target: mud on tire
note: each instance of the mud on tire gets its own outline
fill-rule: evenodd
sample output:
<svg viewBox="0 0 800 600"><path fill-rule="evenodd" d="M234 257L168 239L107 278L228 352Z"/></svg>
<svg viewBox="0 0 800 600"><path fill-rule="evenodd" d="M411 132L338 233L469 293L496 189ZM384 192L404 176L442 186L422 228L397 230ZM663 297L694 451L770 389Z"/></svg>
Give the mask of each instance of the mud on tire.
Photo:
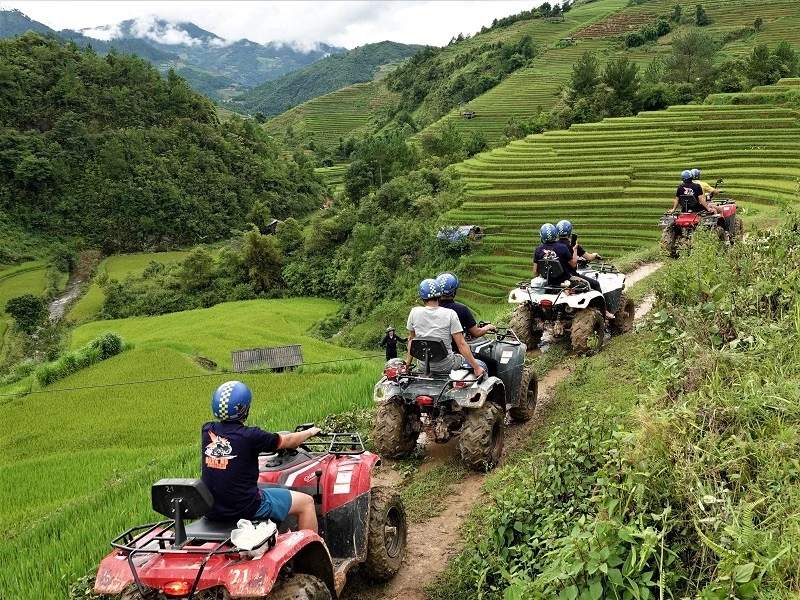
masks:
<svg viewBox="0 0 800 600"><path fill-rule="evenodd" d="M670 228L666 228L661 232L660 244L662 249L668 257L676 258L678 254L676 230Z"/></svg>
<svg viewBox="0 0 800 600"><path fill-rule="evenodd" d="M369 526L368 533L367 556L361 567L366 575L375 580L384 581L389 579L397 573L401 566L406 549L407 535L407 520L403 503L398 491L390 487L379 486L371 489Z"/></svg>
<svg viewBox="0 0 800 600"><path fill-rule="evenodd" d="M528 422L533 416L538 396L538 378L531 368L526 366L523 370L520 388L520 396L517 406L509 408L509 415L513 420L521 422Z"/></svg>
<svg viewBox="0 0 800 600"><path fill-rule="evenodd" d="M378 406L373 429L373 438L377 453L385 457L396 459L408 456L416 447L419 431L413 428L414 421L418 418L403 401L401 397L396 396Z"/></svg>
<svg viewBox="0 0 800 600"><path fill-rule="evenodd" d="M615 317L610 324L612 335L619 335L633 331L633 326L635 313L633 300L623 294L620 299L619 306L614 314Z"/></svg>
<svg viewBox="0 0 800 600"><path fill-rule="evenodd" d="M732 236L731 237L732 241L742 241L744 234L744 228L742 220L736 215L732 218L734 219Z"/></svg>
<svg viewBox="0 0 800 600"><path fill-rule="evenodd" d="M301 573L297 573L290 576L278 580L272 590L267 597L270 600L331 600L332 596L331 591L323 581L311 575Z"/></svg>
<svg viewBox="0 0 800 600"><path fill-rule="evenodd" d="M515 307L508 327L512 329L522 343L524 343L529 351L538 347L542 338L543 330L534 330L533 326L534 318L534 309L532 305L528 303L523 303Z"/></svg>
<svg viewBox="0 0 800 600"><path fill-rule="evenodd" d="M601 350L604 340L604 325L603 318L599 311L593 308L580 309L572 320L571 335L571 340L573 351L578 354L592 355Z"/></svg>
<svg viewBox="0 0 800 600"><path fill-rule="evenodd" d="M499 461L502 452L504 437L504 415L500 407L493 403L487 402L480 408L467 410L466 417L459 437L458 446L462 460L468 467L474 470L483 471L493 468Z"/></svg>

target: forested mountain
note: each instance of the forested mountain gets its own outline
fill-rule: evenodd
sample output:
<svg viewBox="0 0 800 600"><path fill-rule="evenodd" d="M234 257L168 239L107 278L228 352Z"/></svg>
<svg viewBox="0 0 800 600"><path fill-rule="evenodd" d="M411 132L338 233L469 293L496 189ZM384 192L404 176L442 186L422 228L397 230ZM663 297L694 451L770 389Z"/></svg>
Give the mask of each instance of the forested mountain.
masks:
<svg viewBox="0 0 800 600"><path fill-rule="evenodd" d="M316 43L310 50L275 42L261 44L245 39L233 41L226 40L191 23L173 23L162 19L146 18L124 21L118 24L89 29L56 31L14 9L9 11L0 11L0 38L11 38L31 30L45 35L73 41L80 47L91 45L96 52L104 55L113 47L119 52L133 53L152 62L164 73L171 68L179 72L196 90L218 99L298 69L329 55L345 52L343 48Z"/></svg>
<svg viewBox="0 0 800 600"><path fill-rule="evenodd" d="M381 73L381 67L391 68L400 64L425 46L404 44L388 41L364 45L345 53L327 57L298 70L259 85L232 99L230 105L250 113L259 112L266 116L273 116L309 100L354 84L372 81Z"/></svg>
<svg viewBox="0 0 800 600"><path fill-rule="evenodd" d="M218 239L245 225L253 210L280 218L303 215L322 204L326 192L310 166L299 156L299 162L287 161L257 126L237 119L220 125L213 105L171 70L165 80L155 68L138 57L110 52L104 57L71 43L64 45L31 32L11 40L0 40L0 181L0 212L23 228L85 243L111 253L152 248L165 248Z"/></svg>

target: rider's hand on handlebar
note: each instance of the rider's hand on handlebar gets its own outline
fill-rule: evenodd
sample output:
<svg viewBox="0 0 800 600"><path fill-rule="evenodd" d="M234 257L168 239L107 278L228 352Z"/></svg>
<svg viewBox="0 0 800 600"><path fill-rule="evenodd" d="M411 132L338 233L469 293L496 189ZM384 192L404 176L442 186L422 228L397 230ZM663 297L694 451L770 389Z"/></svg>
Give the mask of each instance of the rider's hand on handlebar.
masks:
<svg viewBox="0 0 800 600"><path fill-rule="evenodd" d="M483 368L479 366L478 368L473 370L473 372L477 379L481 379L486 373L486 372Z"/></svg>

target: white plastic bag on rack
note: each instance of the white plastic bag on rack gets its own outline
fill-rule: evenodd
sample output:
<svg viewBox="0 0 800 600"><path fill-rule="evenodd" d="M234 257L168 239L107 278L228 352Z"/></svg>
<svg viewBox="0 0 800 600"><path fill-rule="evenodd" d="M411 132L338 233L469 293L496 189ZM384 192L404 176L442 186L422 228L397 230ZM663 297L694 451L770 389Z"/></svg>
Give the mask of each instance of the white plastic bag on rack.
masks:
<svg viewBox="0 0 800 600"><path fill-rule="evenodd" d="M231 541L233 545L242 550L250 551L246 553L253 558L259 558L269 547L268 542L277 534L277 527L275 523L270 520L259 522L256 527L251 521L244 519L240 519L237 523L237 528L231 531Z"/></svg>

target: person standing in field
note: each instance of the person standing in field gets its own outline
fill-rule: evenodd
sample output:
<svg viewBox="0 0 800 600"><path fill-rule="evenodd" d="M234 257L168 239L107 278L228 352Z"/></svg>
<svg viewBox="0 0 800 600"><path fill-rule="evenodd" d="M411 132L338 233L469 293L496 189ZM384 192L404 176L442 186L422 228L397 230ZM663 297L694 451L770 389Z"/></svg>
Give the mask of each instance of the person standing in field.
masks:
<svg viewBox="0 0 800 600"><path fill-rule="evenodd" d="M397 358L397 342L405 343L408 339L401 338L396 335L396 331L394 327L388 327L385 332L385 336L380 343L381 347L385 348L386 360Z"/></svg>

